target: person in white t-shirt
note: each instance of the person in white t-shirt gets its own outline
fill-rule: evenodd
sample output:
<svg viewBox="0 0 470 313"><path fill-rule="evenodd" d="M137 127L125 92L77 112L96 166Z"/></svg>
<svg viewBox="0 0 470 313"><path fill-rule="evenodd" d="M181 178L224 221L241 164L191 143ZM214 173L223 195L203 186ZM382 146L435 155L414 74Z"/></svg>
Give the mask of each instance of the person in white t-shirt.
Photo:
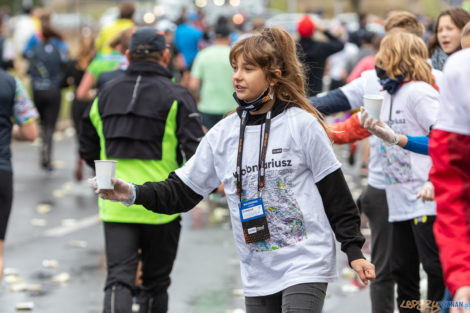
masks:
<svg viewBox="0 0 470 313"><path fill-rule="evenodd" d="M97 190L101 198L128 204L140 204L150 210L167 214L188 211L223 182L228 202L235 241L241 262L241 273L247 313L290 312L321 312L328 283L337 278L334 235L341 244L341 249L346 253L349 263L365 284L375 279L375 267L362 256L361 248L365 240L360 232L360 216L335 156L321 116L308 102L305 93L305 82L296 53L295 43L288 33L278 28L272 28L237 42L231 50L230 59L233 69L232 80L235 90L234 97L239 106L236 112L218 122L203 138L194 156L181 168L170 174L167 180L135 186L114 178L114 190ZM97 188L95 179L91 182Z"/></svg>
<svg viewBox="0 0 470 313"><path fill-rule="evenodd" d="M437 217L434 228L434 232L440 253L446 284L455 302L469 303L470 299L470 244L468 237L470 206L470 91L470 48L465 48L450 56L444 68L444 83L441 93L441 105L437 125L433 129L430 137L429 152L434 164L430 174L431 180L435 186L435 195L437 211ZM468 312L467 308L460 307L451 308L451 313L461 313Z"/></svg>
<svg viewBox="0 0 470 313"><path fill-rule="evenodd" d="M394 279L397 283L398 302L400 312L410 312L399 305L403 302L421 299L419 288L419 265L421 262L428 277L428 300L441 301L444 294L444 284L439 255L433 233L433 226L436 216L435 202L425 202L415 197L421 187L427 180L432 163L429 156L411 152L400 147L383 141L381 147L382 168L385 175L386 193L389 210L389 220L393 226L391 268ZM414 136L427 136L436 121L439 107L439 95L431 73L431 67L427 62L427 49L422 39L410 33L393 32L385 37L376 58L377 73L381 84L386 91L381 109L380 120L391 128L396 133Z"/></svg>
<svg viewBox="0 0 470 313"><path fill-rule="evenodd" d="M390 268L392 233L392 225L388 221L388 207L385 189L386 185L380 158L381 150L381 143L379 138L372 135L369 139L370 145L370 159L368 169L368 182L360 197L359 201L362 209L368 219L371 232L371 259L376 268L376 280L370 285L371 312L393 313L395 306L394 294L395 290ZM329 92L324 97L313 97L308 99L322 114L330 114L342 111L359 109L363 104L363 95L381 95L385 92L379 83L379 79L375 70L369 70L362 73L361 77L342 87ZM387 18L384 25L386 32L397 31L408 32L423 37L424 27L415 14L404 11L396 11ZM432 71L438 87L441 81L442 73L436 70ZM350 134L359 131L346 128L338 128L336 124L335 129ZM356 119L356 125L359 124L359 114L354 114L350 119ZM331 139L340 135L334 134ZM350 123L348 119L344 124ZM357 139L367 138L365 136Z"/></svg>

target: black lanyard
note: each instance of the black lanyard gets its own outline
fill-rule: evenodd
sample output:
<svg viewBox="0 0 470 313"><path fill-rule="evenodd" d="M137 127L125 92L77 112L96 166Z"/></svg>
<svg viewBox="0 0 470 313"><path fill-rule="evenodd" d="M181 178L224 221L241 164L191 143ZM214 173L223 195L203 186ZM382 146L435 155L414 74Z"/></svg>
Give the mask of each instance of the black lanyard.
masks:
<svg viewBox="0 0 470 313"><path fill-rule="evenodd" d="M265 183L265 163L267 151L268 140L270 131L271 119L271 110L269 110L266 115L265 125L264 130L264 134L262 137L260 136L260 151L258 166L258 192L259 194L264 187ZM236 173L237 173L237 194L239 194L240 202L242 197L242 161L243 151L244 137L246 126L246 121L248 112L245 110L243 110L240 122L240 129L239 142ZM260 135L262 134L263 125L261 125Z"/></svg>

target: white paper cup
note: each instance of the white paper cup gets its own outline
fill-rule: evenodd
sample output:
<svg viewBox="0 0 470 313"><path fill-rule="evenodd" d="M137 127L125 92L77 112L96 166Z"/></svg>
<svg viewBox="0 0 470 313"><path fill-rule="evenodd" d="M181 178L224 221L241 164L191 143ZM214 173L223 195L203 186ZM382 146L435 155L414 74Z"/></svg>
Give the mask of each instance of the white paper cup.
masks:
<svg viewBox="0 0 470 313"><path fill-rule="evenodd" d="M111 179L115 177L115 173L117 161L111 160L95 160L95 168L96 172L97 184L99 189L114 189Z"/></svg>
<svg viewBox="0 0 470 313"><path fill-rule="evenodd" d="M379 120L380 116L381 108L383 100L383 96L379 95L364 95L363 99L364 103L364 107L369 116L373 117L375 120Z"/></svg>

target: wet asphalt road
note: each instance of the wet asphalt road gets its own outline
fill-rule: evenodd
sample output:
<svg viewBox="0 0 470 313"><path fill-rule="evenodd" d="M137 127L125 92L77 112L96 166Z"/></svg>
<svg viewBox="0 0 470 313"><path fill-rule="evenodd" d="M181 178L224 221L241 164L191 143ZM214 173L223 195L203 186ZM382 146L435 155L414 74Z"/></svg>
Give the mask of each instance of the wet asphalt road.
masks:
<svg viewBox="0 0 470 313"><path fill-rule="evenodd" d="M50 313L96 313L101 312L105 271L103 228L97 215L96 197L85 182L77 183L73 178L76 144L70 131L59 133L55 146L54 156L56 168L51 174L40 170L38 164L38 146L26 143L13 143L15 192L14 204L10 218L5 247L5 261L7 269L12 269L18 273L0 282L0 313L17 312L16 305L22 302L34 302L33 312ZM224 205L211 201L205 201L183 216L183 227L177 259L172 275L172 284L169 291L170 297L169 313L244 313L238 260L229 223L223 209L217 208ZM324 313L349 312L371 312L367 289L358 290L342 275L343 268L347 267L345 257L338 247L338 268L340 279L329 286L324 309ZM360 180L347 176L354 195L359 194ZM61 272L70 277L64 282L54 282ZM356 173L358 169L344 165L343 169L346 174ZM56 261L55 268L44 267L49 260ZM338 154L340 159L344 159L345 150L339 149Z"/></svg>

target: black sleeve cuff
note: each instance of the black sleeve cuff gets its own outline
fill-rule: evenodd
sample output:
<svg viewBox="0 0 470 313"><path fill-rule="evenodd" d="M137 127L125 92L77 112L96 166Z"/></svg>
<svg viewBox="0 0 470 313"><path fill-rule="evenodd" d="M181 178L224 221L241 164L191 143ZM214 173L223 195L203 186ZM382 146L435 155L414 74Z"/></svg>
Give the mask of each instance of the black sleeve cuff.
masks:
<svg viewBox="0 0 470 313"><path fill-rule="evenodd" d="M351 262L358 259L366 259L363 254L360 247L358 246L350 246L345 252L347 256L348 260L348 264L351 265Z"/></svg>
<svg viewBox="0 0 470 313"><path fill-rule="evenodd" d="M149 188L143 185L137 185L135 186L136 190L136 197L134 203L140 205L144 205L145 203L144 199L149 199L147 198L151 197L151 190L149 190Z"/></svg>
<svg viewBox="0 0 470 313"><path fill-rule="evenodd" d="M203 199L203 197L195 192L188 186L184 184L174 172L171 172L166 180L158 182L147 182L142 185L136 185L136 198L134 203L142 205L147 209L157 213L166 214L173 214L187 212Z"/></svg>

